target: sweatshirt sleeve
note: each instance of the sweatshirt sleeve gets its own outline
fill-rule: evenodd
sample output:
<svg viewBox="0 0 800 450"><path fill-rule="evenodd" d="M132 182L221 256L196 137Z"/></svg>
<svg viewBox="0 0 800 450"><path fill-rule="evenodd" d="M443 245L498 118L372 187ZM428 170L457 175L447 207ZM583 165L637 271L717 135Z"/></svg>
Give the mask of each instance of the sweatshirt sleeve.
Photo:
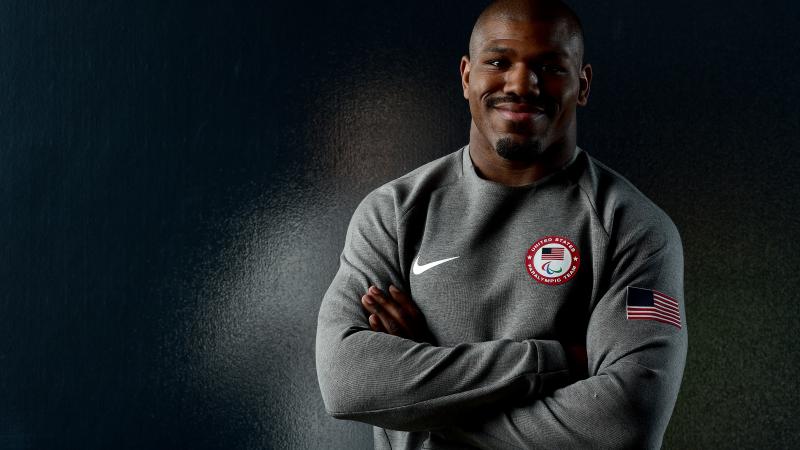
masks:
<svg viewBox="0 0 800 450"><path fill-rule="evenodd" d="M593 309L587 331L587 349L590 377L561 388L521 406L516 406L447 431L444 437L480 448L659 448L675 404L684 368L687 349L687 333L683 292L683 259L680 238L672 223L668 221L666 233L639 232L638 237L623 248L614 257L614 270L607 290ZM647 320L632 320L648 301L663 302L666 306L644 314ZM677 313L669 303L669 298L677 300Z"/></svg>
<svg viewBox="0 0 800 450"><path fill-rule="evenodd" d="M373 331L369 327L367 314L362 309L360 299L372 283L383 289L391 283L405 289L407 283L400 267L397 221L400 215L391 191L380 189L371 194L359 205L349 225L339 269L325 295L319 312L316 341L316 361L319 383L327 412L335 418L355 420L390 429L412 431L437 429L488 405L518 401L565 384L568 376L566 356L560 342L544 340L518 342L506 340L462 344L452 347L439 347Z"/></svg>

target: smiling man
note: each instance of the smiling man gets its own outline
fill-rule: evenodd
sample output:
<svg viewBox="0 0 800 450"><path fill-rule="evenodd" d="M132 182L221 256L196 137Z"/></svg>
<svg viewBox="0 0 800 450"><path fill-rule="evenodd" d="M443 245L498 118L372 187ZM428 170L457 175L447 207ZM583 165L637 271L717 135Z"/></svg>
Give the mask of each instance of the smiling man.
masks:
<svg viewBox="0 0 800 450"><path fill-rule="evenodd" d="M583 64L583 32L578 17L563 4L543 2L533 5L527 2L502 2L494 4L480 16L471 36L468 56L463 57L461 63L462 84L472 117L470 147L474 164L484 177L508 185L526 185L562 167L573 158L576 150L576 107L585 105L588 99L592 73L591 65ZM525 17L533 20L518 20Z"/></svg>
<svg viewBox="0 0 800 450"><path fill-rule="evenodd" d="M683 290L683 263L680 236L669 218L622 177L592 158L576 144L576 109L588 102L593 68L583 62L583 30L575 13L558 0L510 0L493 2L479 17L470 39L469 54L461 60L462 88L472 116L469 145L372 191L360 204L350 222L339 269L322 302L317 331L317 371L326 409L331 416L373 424L376 448L659 448L677 397L686 357L687 337Z"/></svg>

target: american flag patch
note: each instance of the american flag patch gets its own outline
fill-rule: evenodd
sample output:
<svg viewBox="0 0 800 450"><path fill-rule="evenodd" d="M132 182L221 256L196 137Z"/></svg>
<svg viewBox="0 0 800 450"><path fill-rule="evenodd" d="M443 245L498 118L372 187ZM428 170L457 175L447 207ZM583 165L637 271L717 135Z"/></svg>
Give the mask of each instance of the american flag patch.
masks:
<svg viewBox="0 0 800 450"><path fill-rule="evenodd" d="M564 257L564 247L544 247L541 252L541 261L562 261Z"/></svg>
<svg viewBox="0 0 800 450"><path fill-rule="evenodd" d="M627 306L626 311L628 320L652 320L657 321L675 326L680 329L681 325L680 308L677 300L663 293L653 290L629 286L627 289Z"/></svg>

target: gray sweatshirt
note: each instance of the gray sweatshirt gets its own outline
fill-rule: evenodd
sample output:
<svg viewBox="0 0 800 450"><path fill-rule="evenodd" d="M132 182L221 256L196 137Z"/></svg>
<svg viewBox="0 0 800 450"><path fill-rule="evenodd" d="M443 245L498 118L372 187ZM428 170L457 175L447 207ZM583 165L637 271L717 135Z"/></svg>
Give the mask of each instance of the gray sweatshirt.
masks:
<svg viewBox="0 0 800 450"><path fill-rule="evenodd" d="M332 417L373 424L376 449L446 448L659 448L678 394L688 348L683 292L683 258L680 237L671 219L625 179L577 148L575 158L563 169L526 187L508 187L477 176L467 146L374 190L358 206L349 225L339 269L323 299L318 320L316 347L317 372L326 410ZM360 300L372 283L385 291L391 283L408 292L423 313L437 342L421 343L371 330ZM564 346L573 343L587 346L588 378L578 380L569 372Z"/></svg>

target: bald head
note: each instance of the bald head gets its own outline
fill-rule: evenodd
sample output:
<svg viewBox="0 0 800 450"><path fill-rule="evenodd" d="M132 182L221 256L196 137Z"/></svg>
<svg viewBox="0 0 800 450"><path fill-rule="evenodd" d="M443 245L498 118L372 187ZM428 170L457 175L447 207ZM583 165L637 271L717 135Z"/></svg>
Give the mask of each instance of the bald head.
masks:
<svg viewBox="0 0 800 450"><path fill-rule="evenodd" d="M477 20L472 32L469 45L469 55L471 59L478 51L482 39L485 26L488 22L499 21L545 22L558 23L564 27L567 36L575 42L579 63L583 60L584 42L583 27L578 17L572 9L560 0L496 0L491 3L481 14Z"/></svg>

